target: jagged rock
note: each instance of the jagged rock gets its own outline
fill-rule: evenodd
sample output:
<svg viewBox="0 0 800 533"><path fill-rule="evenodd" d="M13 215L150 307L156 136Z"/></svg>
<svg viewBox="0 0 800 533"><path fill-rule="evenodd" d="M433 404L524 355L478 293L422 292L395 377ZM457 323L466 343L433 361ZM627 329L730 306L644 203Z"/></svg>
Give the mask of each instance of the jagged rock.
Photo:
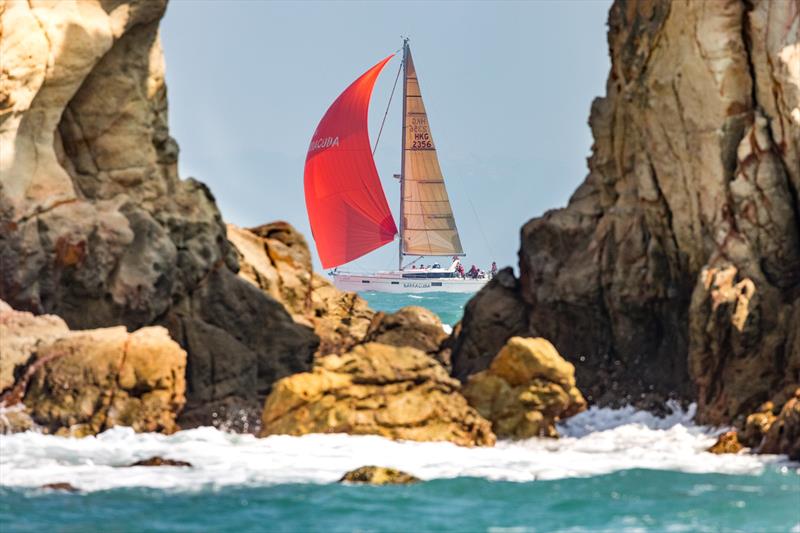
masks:
<svg viewBox="0 0 800 533"><path fill-rule="evenodd" d="M177 429L175 419L185 403L185 382L186 354L162 327L148 327L130 333L123 327L70 332L59 318L50 315L38 316L13 310L0 300L0 332L2 339L0 362L8 357L25 362L14 375L15 382L0 395L0 407L5 406L0 415L3 432L29 429L34 422L46 431L77 436L91 435L117 425L131 426L137 431L154 431L171 432Z"/></svg>
<svg viewBox="0 0 800 533"><path fill-rule="evenodd" d="M462 391L469 404L492 423L492 429L499 438L523 439L537 436L557 437L556 423L586 409L586 402L576 386L573 365L564 360L547 339L514 337L507 342L494 359L488 369L472 375Z"/></svg>
<svg viewBox="0 0 800 533"><path fill-rule="evenodd" d="M516 335L524 335L527 331L527 309L519 294L518 281L514 278L513 271L509 266L498 272L466 305L460 328L455 328L447 344L451 347L452 374L464 383L470 375L487 368L509 338Z"/></svg>
<svg viewBox="0 0 800 533"><path fill-rule="evenodd" d="M237 259L225 236L225 228L211 192L200 181L178 179L176 142L169 136L163 56L157 29L167 0L87 0L79 2L6 2L1 12L3 70L14 74L0 76L0 196L0 297L18 309L59 315L71 328L84 329L124 324L130 330L156 324L166 325L189 354L188 408L200 422L206 403L237 400L256 410L274 380L295 371L307 370L319 340L310 329L296 325L282 305L236 276Z"/></svg>
<svg viewBox="0 0 800 533"><path fill-rule="evenodd" d="M375 466L364 466L345 473L339 482L380 485L413 484L421 481L420 479L412 475L392 468Z"/></svg>
<svg viewBox="0 0 800 533"><path fill-rule="evenodd" d="M393 313L378 312L373 319L365 338L364 342L376 342L393 346L406 346L418 349L433 357L437 357L441 344L448 337L443 329L441 321L437 315L430 310L417 306L406 306Z"/></svg>
<svg viewBox="0 0 800 533"><path fill-rule="evenodd" d="M160 327L147 327L129 334L123 326L75 332L38 348L36 354L37 359L46 361L31 377L23 400L35 422L53 433L76 436L91 435L115 426L129 426L138 431L170 433L178 429L175 420L185 401L185 380L186 354L179 345L170 339L166 330Z"/></svg>
<svg viewBox="0 0 800 533"><path fill-rule="evenodd" d="M46 343L68 334L69 329L64 321L57 316L49 315L35 316L31 313L12 309L8 304L0 299L0 394L4 393L17 382L18 375L26 365L39 344Z"/></svg>
<svg viewBox="0 0 800 533"><path fill-rule="evenodd" d="M758 411L748 416L745 421L744 428L740 435L740 441L746 446L755 449L759 448L765 436L777 417L773 414L774 406L773 402L766 402L759 407Z"/></svg>
<svg viewBox="0 0 800 533"><path fill-rule="evenodd" d="M291 312L295 322L313 327L320 339L318 354L342 353L354 345L363 341L374 314L365 301L356 294L340 291L328 280L313 272L309 249L304 237L286 222L276 222L249 229L243 229L231 224L227 225L227 235L237 250L240 266L239 275L283 304Z"/></svg>
<svg viewBox="0 0 800 533"><path fill-rule="evenodd" d="M452 356L455 374L463 379L462 363L473 373L488 366L487 348L518 334L546 337L577 367L576 374L589 401L607 406L630 402L649 409L672 397L698 403L697 418L701 423L728 424L770 399L780 406L797 385L800 372L800 126L800 53L796 7L790 2L724 0L717 3L616 1L610 9L608 38L611 62L606 96L593 102L590 119L594 142L588 176L564 208L550 211L522 227L519 286L511 292L524 303L526 320L514 319L492 332L474 331L483 309L469 306ZM496 285L488 284L475 300L500 299Z"/></svg>
<svg viewBox="0 0 800 533"><path fill-rule="evenodd" d="M192 467L191 463L184 461L165 458L158 456L154 456L149 458L140 460L128 465L130 467L142 466L147 467L173 466L176 467Z"/></svg>
<svg viewBox="0 0 800 533"><path fill-rule="evenodd" d="M784 405L780 413L765 435L763 443L759 451L762 453L785 454L791 459L796 461L800 459L800 389L797 389L793 398L789 399Z"/></svg>
<svg viewBox="0 0 800 533"><path fill-rule="evenodd" d="M738 433L734 430L723 433L719 436L716 443L710 447L707 451L716 454L736 454L745 448L740 442L738 438Z"/></svg>
<svg viewBox="0 0 800 533"><path fill-rule="evenodd" d="M463 446L493 445L495 440L488 422L469 406L461 394L458 381L450 377L442 366L424 353L414 348L389 346L376 343L367 343L356 347L346 354L317 358L312 372L297 374L278 381L264 406L261 435L323 433L373 434L395 439L422 441L449 441Z"/></svg>

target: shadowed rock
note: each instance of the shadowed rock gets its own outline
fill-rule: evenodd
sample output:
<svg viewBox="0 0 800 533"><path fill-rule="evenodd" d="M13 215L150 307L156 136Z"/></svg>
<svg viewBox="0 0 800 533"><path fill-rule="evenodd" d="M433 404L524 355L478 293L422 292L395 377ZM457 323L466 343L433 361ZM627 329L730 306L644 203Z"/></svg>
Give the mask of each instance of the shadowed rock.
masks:
<svg viewBox="0 0 800 533"><path fill-rule="evenodd" d="M451 342L454 373L460 379L488 367L494 354L507 339L516 335L545 337L576 366L576 375L590 403L613 406L630 403L655 410L669 398L697 402L698 422L728 425L769 400L782 406L798 385L800 370L800 131L797 120L800 103L800 37L795 3L764 0L709 2L617 2L610 8L608 38L611 67L604 97L594 100L589 120L594 140L588 175L564 208L552 210L522 226L518 279L489 284L467 305L459 336Z"/></svg>
<svg viewBox="0 0 800 533"><path fill-rule="evenodd" d="M128 467L138 467L136 466L153 467L167 466L178 467L192 467L191 463L184 461L164 458L159 456L154 456L149 458L140 460L128 465Z"/></svg>

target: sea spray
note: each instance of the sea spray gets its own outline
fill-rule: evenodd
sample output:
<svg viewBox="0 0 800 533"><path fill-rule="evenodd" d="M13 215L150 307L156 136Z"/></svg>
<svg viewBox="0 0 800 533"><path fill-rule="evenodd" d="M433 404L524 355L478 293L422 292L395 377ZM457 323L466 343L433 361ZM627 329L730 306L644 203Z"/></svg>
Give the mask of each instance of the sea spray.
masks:
<svg viewBox="0 0 800 533"><path fill-rule="evenodd" d="M714 442L715 431L690 423L690 412L676 411L672 418L661 419L647 413L627 409L617 410L592 408L561 427L562 439L532 439L514 442L502 441L492 448L466 448L444 443L395 442L380 437L320 434L299 437L277 436L259 439L251 435L227 433L208 426L167 435L134 432L129 428L114 428L96 436L79 439L57 437L34 432L0 436L0 477L4 486L33 487L55 482L68 482L86 492L123 487L146 487L166 489L198 490L204 487L259 486L286 483L332 483L347 471L369 463L397 468L427 480L443 478L470 477L520 482L601 475L634 468L680 471L694 473L759 474L767 465L786 461L781 456L713 455L704 450ZM154 455L191 462L194 468L128 468L123 466Z"/></svg>

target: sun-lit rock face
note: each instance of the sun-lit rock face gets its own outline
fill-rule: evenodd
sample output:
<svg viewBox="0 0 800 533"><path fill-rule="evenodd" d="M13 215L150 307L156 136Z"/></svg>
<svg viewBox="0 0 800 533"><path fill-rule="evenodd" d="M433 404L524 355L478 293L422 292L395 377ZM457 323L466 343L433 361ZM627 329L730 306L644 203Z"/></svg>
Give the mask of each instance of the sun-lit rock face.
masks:
<svg viewBox="0 0 800 533"><path fill-rule="evenodd" d="M452 356L457 376L487 368L495 348L513 335L541 336L550 340L577 368L577 377L589 401L605 405L631 403L655 409L670 397L698 401L698 420L708 423L729 423L770 399L782 406L800 380L800 110L800 26L795 2L722 0L717 2L663 2L615 2L610 10L608 39L612 66L605 96L594 101L589 119L594 141L588 176L566 206L529 221L521 230L520 280L490 284L475 298L484 304L468 306ZM489 328L479 317L508 316L508 326Z"/></svg>
<svg viewBox="0 0 800 533"><path fill-rule="evenodd" d="M394 439L422 441L449 441L462 446L491 446L496 442L490 424L469 406L460 392L460 384L448 375L441 365L421 351L413 348L389 346L377 343L368 343L354 347L349 353L318 358L312 371L287 377L276 383L264 406L261 436L280 434L299 435L314 433L374 434Z"/></svg>
<svg viewBox="0 0 800 533"><path fill-rule="evenodd" d="M312 327L321 340L317 353L321 355L345 352L357 343L363 342L375 314L369 307L366 301L355 293L338 290L327 278L313 272L310 250L304 237L290 224L280 221L246 229L240 228L232 224L227 224L227 237L236 249L240 266L239 276L251 283L283 304L297 323Z"/></svg>
<svg viewBox="0 0 800 533"><path fill-rule="evenodd" d="M0 297L17 309L59 315L70 327L84 329L122 324L131 329L162 323L189 354L187 423L210 423L214 404L237 402L257 414L272 382L285 375L308 369L319 340L309 328L294 322L281 304L237 277L237 257L226 239L225 228L210 191L201 182L177 176L178 146L169 134L163 57L158 30L167 0L85 0L78 2L15 1L2 3L0 110Z"/></svg>
<svg viewBox="0 0 800 533"><path fill-rule="evenodd" d="M586 409L586 403L575 382L574 366L562 358L550 342L541 338L512 337L500 351L487 369L470 376L464 388L463 393L469 404L492 423L492 429L498 438L523 439L533 437L557 437L556 423Z"/></svg>
<svg viewBox="0 0 800 533"><path fill-rule="evenodd" d="M51 315L34 316L30 313L12 310L0 300L0 332L2 339L0 354L0 368L14 367L13 380L0 382L0 405L9 407L23 404L24 410L18 412L18 418L30 420L46 431L75 436L91 435L115 426L129 426L138 431L172 432L178 429L176 419L185 403L185 388L186 352L171 339L164 327L146 327L130 333L122 326L90 330L70 331L60 319Z"/></svg>

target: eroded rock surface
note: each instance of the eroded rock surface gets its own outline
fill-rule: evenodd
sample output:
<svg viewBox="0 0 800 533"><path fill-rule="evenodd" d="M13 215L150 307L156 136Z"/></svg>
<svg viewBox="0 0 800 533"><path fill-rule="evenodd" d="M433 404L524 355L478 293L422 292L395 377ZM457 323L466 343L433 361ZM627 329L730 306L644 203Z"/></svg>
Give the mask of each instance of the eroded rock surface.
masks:
<svg viewBox="0 0 800 533"><path fill-rule="evenodd" d="M777 417L766 432L760 451L764 453L770 453L787 454L791 460L800 460L800 389L796 389L793 397L786 402Z"/></svg>
<svg viewBox="0 0 800 533"><path fill-rule="evenodd" d="M196 423L212 423L213 404L237 402L256 412L274 380L308 368L319 341L311 329L295 323L280 303L237 277L237 258L226 238L225 228L211 192L196 179L179 180L177 166L178 146L168 133L164 64L158 28L167 0L87 0L79 2L5 2L0 13L2 26L0 92L0 297L18 309L59 315L71 328L82 329L119 325L132 329L158 324L165 325L188 353L188 412Z"/></svg>
<svg viewBox="0 0 800 533"><path fill-rule="evenodd" d="M1 390L0 402L6 407L24 403L25 413L3 410L5 430L26 429L31 425L19 423L23 416L29 418L45 431L74 436L91 435L115 426L129 426L138 431L172 432L178 429L176 419L185 403L186 352L171 339L164 327L148 327L129 333L121 326L94 330L70 331L55 316L38 316L5 308L0 313L3 347L14 347L0 351L0 362L22 355L26 364L15 373L15 383Z"/></svg>
<svg viewBox="0 0 800 533"><path fill-rule="evenodd" d="M469 404L492 423L492 429L498 438L523 439L533 437L557 437L556 423L586 409L586 402L576 386L573 365L563 359L548 340L540 338L512 337L495 357L488 369L472 375L462 391Z"/></svg>
<svg viewBox="0 0 800 533"><path fill-rule="evenodd" d="M277 434L301 435L311 433L373 434L395 439L423 441L448 441L465 446L494 445L495 437L488 422L469 406L460 392L460 384L448 375L442 366L423 352L413 348L387 346L376 342L356 346L348 353L317 358L312 371L287 377L276 383L264 406L261 436Z"/></svg>
<svg viewBox="0 0 800 533"><path fill-rule="evenodd" d="M365 338L365 342L376 342L393 346L405 346L418 349L433 357L437 357L441 344L448 336L444 331L441 321L437 315L428 309L417 306L406 306L393 313L378 312L373 319Z"/></svg>
<svg viewBox="0 0 800 533"><path fill-rule="evenodd" d="M595 100L589 117L594 141L588 176L563 209L552 210L521 228L520 280L489 284L468 306L459 340L455 338L452 364L459 378L489 366L491 350L515 334L546 337L577 367L577 377L589 401L608 406L627 402L653 409L671 397L698 403L698 421L726 425L769 399L782 406L800 380L800 68L800 12L794 2L724 0L717 2L617 2L610 9L608 40L612 65L605 97ZM499 319L487 328L485 317L499 317L504 312L510 317L505 328Z"/></svg>
<svg viewBox="0 0 800 533"><path fill-rule="evenodd" d="M312 327L320 339L318 354L343 353L356 344L363 342L374 315L364 299L354 293L341 291L325 278L313 272L310 252L305 238L287 222L275 222L248 229L243 229L231 224L227 225L227 236L236 249L241 267L239 275L283 304L290 312L295 322Z"/></svg>

